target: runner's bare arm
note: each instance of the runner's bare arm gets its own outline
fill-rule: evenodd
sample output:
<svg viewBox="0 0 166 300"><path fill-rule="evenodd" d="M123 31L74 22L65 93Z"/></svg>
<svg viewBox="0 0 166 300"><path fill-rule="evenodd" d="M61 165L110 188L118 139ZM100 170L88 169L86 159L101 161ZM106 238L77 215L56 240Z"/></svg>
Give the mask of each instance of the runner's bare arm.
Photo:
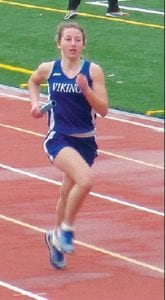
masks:
<svg viewBox="0 0 166 300"><path fill-rule="evenodd" d="M40 84L41 84L48 79L52 66L52 62L47 62L39 65L39 66L33 73L30 77L28 83L28 87L31 100L32 107L31 112L34 117L37 118L41 117L43 114L40 110L39 102L40 96Z"/></svg>
<svg viewBox="0 0 166 300"><path fill-rule="evenodd" d="M90 74L93 81L93 84L91 89L89 86L87 80L84 75L80 74L77 77L76 81L77 83L80 87L87 100L93 109L102 116L106 115L108 111L108 102L106 88L105 89L104 75L102 69L97 65L93 63L91 65Z"/></svg>

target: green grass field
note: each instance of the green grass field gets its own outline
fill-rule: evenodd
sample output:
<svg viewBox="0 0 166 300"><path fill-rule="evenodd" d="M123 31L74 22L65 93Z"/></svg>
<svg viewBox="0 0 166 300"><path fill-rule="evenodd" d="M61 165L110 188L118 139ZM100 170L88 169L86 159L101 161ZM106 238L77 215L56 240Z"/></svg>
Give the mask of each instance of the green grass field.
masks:
<svg viewBox="0 0 166 300"><path fill-rule="evenodd" d="M91 1L82 0L81 4L78 10L79 15L75 20L84 26L88 37L88 43L84 52L84 56L101 65L104 71L109 98L110 107L130 112L145 114L150 111L151 116L164 118L164 16L160 14L150 13L139 11L130 11L130 7L140 8L162 12L164 11L164 2L161 0L144 0L119 1L119 5L128 7L129 17L121 19L105 18L106 7L87 4ZM37 66L40 62L51 60L60 55L55 47L54 42L54 37L57 25L62 22L66 10L67 0L22 0L16 1L0 0L0 84L2 84L18 87L22 84L26 84L30 74ZM42 91L47 92L44 88Z"/></svg>

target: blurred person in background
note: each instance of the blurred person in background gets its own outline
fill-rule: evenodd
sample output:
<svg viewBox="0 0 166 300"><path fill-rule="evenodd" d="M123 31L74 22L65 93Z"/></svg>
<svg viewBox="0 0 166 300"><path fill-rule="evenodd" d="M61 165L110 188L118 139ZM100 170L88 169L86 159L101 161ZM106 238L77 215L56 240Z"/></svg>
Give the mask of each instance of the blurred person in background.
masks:
<svg viewBox="0 0 166 300"><path fill-rule="evenodd" d="M108 0L108 6L106 14L107 17L119 17L128 16L128 13L126 13L120 10L118 2L118 0ZM65 14L64 20L72 19L73 18L77 16L77 9L81 2L81 0L68 0L67 11L66 16Z"/></svg>

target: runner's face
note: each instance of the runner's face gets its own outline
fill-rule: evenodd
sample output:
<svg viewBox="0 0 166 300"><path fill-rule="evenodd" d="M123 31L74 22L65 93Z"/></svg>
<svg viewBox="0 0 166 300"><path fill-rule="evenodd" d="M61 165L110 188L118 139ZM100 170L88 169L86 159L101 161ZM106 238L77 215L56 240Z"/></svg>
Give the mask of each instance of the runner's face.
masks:
<svg viewBox="0 0 166 300"><path fill-rule="evenodd" d="M78 29L74 28L66 28L62 33L61 42L60 40L59 47L61 50L62 55L63 55L69 58L75 58L79 57L84 47L83 39L82 34Z"/></svg>

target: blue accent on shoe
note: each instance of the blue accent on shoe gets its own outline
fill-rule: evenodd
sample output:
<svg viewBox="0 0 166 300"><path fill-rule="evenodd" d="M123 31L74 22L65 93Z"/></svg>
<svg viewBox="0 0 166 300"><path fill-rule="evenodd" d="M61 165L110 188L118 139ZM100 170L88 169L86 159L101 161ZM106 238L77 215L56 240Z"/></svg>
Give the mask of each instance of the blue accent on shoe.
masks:
<svg viewBox="0 0 166 300"><path fill-rule="evenodd" d="M52 231L48 231L45 235L45 240L49 250L50 258L50 262L53 267L57 269L64 269L66 265L64 258L64 256L63 252L59 250L56 246L52 244L52 237L53 233Z"/></svg>
<svg viewBox="0 0 166 300"><path fill-rule="evenodd" d="M60 230L58 233L58 238L60 245L61 248L64 252L69 254L74 252L74 244L73 246L74 232L72 231L68 231L61 229Z"/></svg>

